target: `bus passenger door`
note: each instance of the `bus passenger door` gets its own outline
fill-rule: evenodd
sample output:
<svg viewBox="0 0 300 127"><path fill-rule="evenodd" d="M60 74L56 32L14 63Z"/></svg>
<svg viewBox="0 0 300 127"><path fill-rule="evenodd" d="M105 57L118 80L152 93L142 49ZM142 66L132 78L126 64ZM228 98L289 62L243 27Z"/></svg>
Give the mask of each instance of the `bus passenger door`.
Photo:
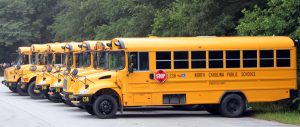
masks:
<svg viewBox="0 0 300 127"><path fill-rule="evenodd" d="M131 61L128 66L128 68L132 68L132 72L129 73L127 77L127 85L126 94L128 101L128 105L145 105L150 104L152 103L151 99L152 100L149 83L150 78L149 75L150 74L149 69L149 52L130 52L129 54L128 52L128 57L129 61Z"/></svg>

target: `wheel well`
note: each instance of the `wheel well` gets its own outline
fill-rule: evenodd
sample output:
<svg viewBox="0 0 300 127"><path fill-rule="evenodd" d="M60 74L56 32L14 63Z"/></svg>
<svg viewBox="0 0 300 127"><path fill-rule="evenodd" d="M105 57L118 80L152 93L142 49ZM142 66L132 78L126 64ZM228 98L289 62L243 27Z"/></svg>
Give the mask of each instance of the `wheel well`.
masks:
<svg viewBox="0 0 300 127"><path fill-rule="evenodd" d="M118 104L120 104L120 97L118 93L114 90L110 88L104 88L106 89L102 89L96 92L93 96L92 101L94 102L97 98L98 97L101 95L110 95L114 97L117 101Z"/></svg>
<svg viewBox="0 0 300 127"><path fill-rule="evenodd" d="M228 91L224 92L224 93L221 98L220 100L220 104L221 103L225 96L226 96L230 94L236 94L242 97L245 101L246 103L247 101L247 97L245 96L243 92L239 91Z"/></svg>
<svg viewBox="0 0 300 127"><path fill-rule="evenodd" d="M30 84L31 82L36 80L36 76L32 78L31 78L29 82Z"/></svg>

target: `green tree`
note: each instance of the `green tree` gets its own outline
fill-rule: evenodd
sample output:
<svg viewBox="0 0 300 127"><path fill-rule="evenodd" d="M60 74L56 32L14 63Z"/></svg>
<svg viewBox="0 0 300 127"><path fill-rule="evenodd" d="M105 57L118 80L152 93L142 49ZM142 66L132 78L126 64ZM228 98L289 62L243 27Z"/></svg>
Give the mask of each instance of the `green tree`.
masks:
<svg viewBox="0 0 300 127"><path fill-rule="evenodd" d="M15 52L17 46L22 46L26 45L28 46L33 43L43 43L51 41L53 37L50 33L48 26L54 22L53 18L59 10L59 0L0 0L0 50L6 49L4 53L0 57L0 61L5 61L2 59L9 58L3 56L9 56L9 52Z"/></svg>
<svg viewBox="0 0 300 127"><path fill-rule="evenodd" d="M156 14L154 21L152 34L160 36L196 36L219 35L232 35L236 34L234 29L236 24L237 24L237 20L240 16L240 12L242 8L248 7L254 4L262 3L265 1L254 0L250 1L246 0L189 0L177 0L170 5L170 6Z"/></svg>
<svg viewBox="0 0 300 127"><path fill-rule="evenodd" d="M236 28L238 32L239 35L248 35L252 36L261 35L279 35L290 36L296 39L300 34L300 1L298 0L268 0L267 6L265 8L261 8L257 6L254 6L254 8L250 10L251 9L245 9L242 11L244 15L244 18L240 19L239 24Z"/></svg>

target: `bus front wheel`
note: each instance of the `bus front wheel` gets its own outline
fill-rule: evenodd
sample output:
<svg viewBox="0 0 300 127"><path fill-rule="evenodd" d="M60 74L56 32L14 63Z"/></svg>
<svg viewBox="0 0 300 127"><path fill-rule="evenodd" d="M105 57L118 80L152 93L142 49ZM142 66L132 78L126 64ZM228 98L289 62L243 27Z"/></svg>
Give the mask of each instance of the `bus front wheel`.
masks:
<svg viewBox="0 0 300 127"><path fill-rule="evenodd" d="M239 95L235 94L229 94L227 95L223 98L219 107L219 110L222 115L226 117L240 117L244 112L246 108L246 102L244 98Z"/></svg>
<svg viewBox="0 0 300 127"><path fill-rule="evenodd" d="M109 95L100 95L96 100L94 104L93 105L93 109L95 113L95 114L98 118L105 119L114 118L116 115L116 113L118 109L118 105L117 101L113 96Z"/></svg>
<svg viewBox="0 0 300 127"><path fill-rule="evenodd" d="M21 86L21 81L19 81L17 85L17 91L20 96L28 96L29 95L27 89L28 88L26 84L25 88L21 88L22 84Z"/></svg>
<svg viewBox="0 0 300 127"><path fill-rule="evenodd" d="M41 92L37 93L36 91L35 93L35 86L36 86L34 81L30 83L28 89L28 93L32 99L43 99L44 98L44 94Z"/></svg>

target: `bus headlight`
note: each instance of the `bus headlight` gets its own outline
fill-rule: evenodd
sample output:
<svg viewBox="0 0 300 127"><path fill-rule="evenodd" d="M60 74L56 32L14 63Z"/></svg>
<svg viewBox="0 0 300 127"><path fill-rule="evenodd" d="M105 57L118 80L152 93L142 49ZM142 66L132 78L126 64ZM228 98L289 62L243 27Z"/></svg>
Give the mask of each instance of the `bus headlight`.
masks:
<svg viewBox="0 0 300 127"><path fill-rule="evenodd" d="M55 69L56 72L60 72L61 70L61 66L56 66Z"/></svg>
<svg viewBox="0 0 300 127"><path fill-rule="evenodd" d="M89 90L83 89L85 90L80 90L79 94L85 94L89 92Z"/></svg>
<svg viewBox="0 0 300 127"><path fill-rule="evenodd" d="M42 69L42 72L46 72L47 71L47 67L45 65Z"/></svg>
<svg viewBox="0 0 300 127"><path fill-rule="evenodd" d="M52 67L50 65L47 69L47 71L49 74L52 70Z"/></svg>
<svg viewBox="0 0 300 127"><path fill-rule="evenodd" d="M35 66L31 66L30 69L30 71L34 71L38 68Z"/></svg>

